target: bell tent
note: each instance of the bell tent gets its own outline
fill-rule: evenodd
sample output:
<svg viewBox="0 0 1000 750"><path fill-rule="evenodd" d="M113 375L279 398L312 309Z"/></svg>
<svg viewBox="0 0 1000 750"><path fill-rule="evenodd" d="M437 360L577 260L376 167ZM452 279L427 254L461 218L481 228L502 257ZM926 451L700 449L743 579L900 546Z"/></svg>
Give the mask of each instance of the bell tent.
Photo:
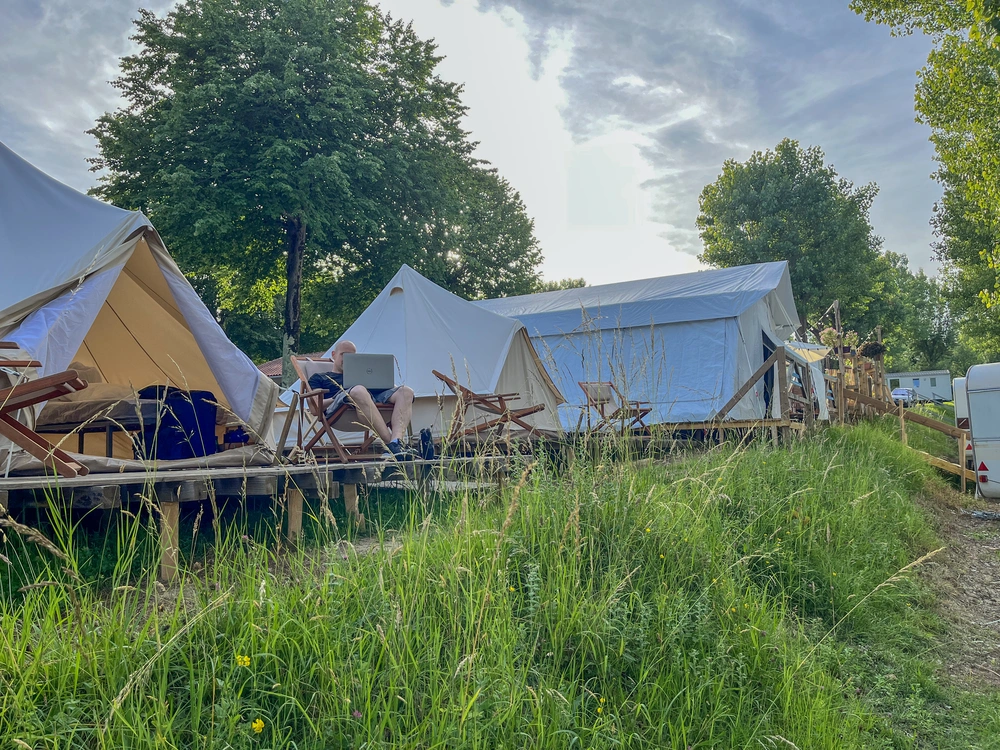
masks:
<svg viewBox="0 0 1000 750"><path fill-rule="evenodd" d="M94 386L79 393L84 396L115 388L140 389L150 385L168 385L212 392L222 408L242 420L252 433L269 439L278 390L228 338L170 256L158 234L143 213L121 209L84 195L44 174L0 143L0 254L5 268L0 275L0 340L12 341L41 364L38 376L61 372L73 364L86 370Z"/></svg>
<svg viewBox="0 0 1000 750"><path fill-rule="evenodd" d="M521 398L512 407L545 404L545 409L525 418L527 423L540 430L559 431L558 405L564 400L544 368L521 323L484 310L438 286L407 265L403 265L377 297L338 340L351 340L360 352L394 354L397 368L396 382L410 386L415 394L411 429L414 433L427 426L440 436L448 430L457 400L432 371L436 370L478 393L519 393ZM470 426L477 414L470 408L465 418ZM329 358L335 344L323 355Z"/></svg>

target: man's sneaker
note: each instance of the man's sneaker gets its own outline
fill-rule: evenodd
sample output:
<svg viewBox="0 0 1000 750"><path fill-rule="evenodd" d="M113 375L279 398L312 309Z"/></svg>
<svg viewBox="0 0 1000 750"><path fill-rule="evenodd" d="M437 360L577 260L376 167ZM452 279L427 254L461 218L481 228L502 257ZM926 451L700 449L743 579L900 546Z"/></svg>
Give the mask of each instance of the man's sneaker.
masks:
<svg viewBox="0 0 1000 750"><path fill-rule="evenodd" d="M392 441L386 445L386 448L381 457L386 460L407 461L415 460L414 453L408 448L402 445L398 439Z"/></svg>

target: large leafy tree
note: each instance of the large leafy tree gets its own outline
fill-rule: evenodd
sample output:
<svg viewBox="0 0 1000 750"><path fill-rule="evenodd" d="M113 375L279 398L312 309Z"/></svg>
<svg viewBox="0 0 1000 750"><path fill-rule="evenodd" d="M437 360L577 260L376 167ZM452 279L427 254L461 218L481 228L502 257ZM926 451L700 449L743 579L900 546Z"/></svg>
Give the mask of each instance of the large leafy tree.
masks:
<svg viewBox="0 0 1000 750"><path fill-rule="evenodd" d="M298 349L304 325L313 338L331 333L366 304L404 261L467 297L529 292L536 280L540 252L522 202L510 185L471 154L475 146L461 126L460 87L438 77L436 47L365 0L187 0L163 17L141 10L135 37L139 51L121 60L121 76L114 81L126 105L101 117L93 131L101 150L93 168L105 171L96 194L115 203L147 211L181 264L231 334L259 357L272 354L280 339L286 351Z"/></svg>
<svg viewBox="0 0 1000 750"><path fill-rule="evenodd" d="M959 323L959 350L973 351L975 359L996 359L1000 351L1000 215L996 208L1000 203L1000 52L1000 0L853 0L850 6L870 20L891 26L896 35L920 31L931 35L935 41L926 66L917 74L916 109L920 120L930 126L940 168L936 176L944 187L944 198L936 205L933 222L939 238L937 252L944 265L945 292Z"/></svg>
<svg viewBox="0 0 1000 750"><path fill-rule="evenodd" d="M873 183L857 189L825 164L823 152L817 147L803 149L796 141L785 139L772 151L755 152L746 162L726 161L719 179L705 187L700 197L700 214L697 221L704 247L700 260L714 266L725 267L787 259L797 306L803 322L819 318L834 300L840 299L846 322L859 329L878 322L871 314L870 305L881 293L888 267L880 253L881 239L875 235L867 215L878 188Z"/></svg>

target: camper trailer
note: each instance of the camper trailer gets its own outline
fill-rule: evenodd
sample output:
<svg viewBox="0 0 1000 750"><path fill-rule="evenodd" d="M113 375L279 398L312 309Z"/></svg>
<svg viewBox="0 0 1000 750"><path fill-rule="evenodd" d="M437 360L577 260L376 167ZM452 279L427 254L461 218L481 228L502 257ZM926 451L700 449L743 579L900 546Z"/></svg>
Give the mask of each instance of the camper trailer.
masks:
<svg viewBox="0 0 1000 750"><path fill-rule="evenodd" d="M956 425L959 429L970 430L970 424L968 404L966 389L966 377L954 378L953 385L954 403L955 411ZM968 438L963 445L964 450L966 468L973 470L973 452L971 443Z"/></svg>
<svg viewBox="0 0 1000 750"><path fill-rule="evenodd" d="M979 495L989 499L1000 499L1000 362L970 367L965 382L973 452L973 457Z"/></svg>
<svg viewBox="0 0 1000 750"><path fill-rule="evenodd" d="M890 390L894 390L898 388L911 388L916 395L918 401L933 401L938 402L951 401L953 397L950 371L944 370L930 371L889 373L885 377Z"/></svg>

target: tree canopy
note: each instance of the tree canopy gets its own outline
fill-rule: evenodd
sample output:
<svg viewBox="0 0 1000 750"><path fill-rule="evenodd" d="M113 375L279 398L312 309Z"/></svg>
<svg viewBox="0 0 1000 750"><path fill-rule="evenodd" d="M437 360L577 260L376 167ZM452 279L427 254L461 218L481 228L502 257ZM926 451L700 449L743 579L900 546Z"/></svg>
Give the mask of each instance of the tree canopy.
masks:
<svg viewBox="0 0 1000 750"><path fill-rule="evenodd" d="M845 314L859 328L867 323L869 304L879 295L887 268L880 254L881 240L874 233L867 214L878 189L873 183L857 189L824 163L824 153L817 147L803 149L796 141L785 139L772 151L755 152L746 162L727 160L718 179L705 187L700 197L700 213L697 222L705 250L698 258L712 266L725 267L787 259L799 314L806 320L820 317L834 300L840 299Z"/></svg>
<svg viewBox="0 0 1000 750"><path fill-rule="evenodd" d="M114 82L126 101L122 108L99 119L93 131L101 149L93 169L105 171L95 193L103 199L148 213L185 271L236 342L257 357L273 356L283 337L286 349L297 349L304 333L307 347L326 342L356 316L405 261L461 296L478 297L531 292L541 254L523 203L512 186L473 154L475 145L462 128L461 86L440 79L435 45L363 0L187 0L162 17L141 10L134 38L140 49L121 61L121 75Z"/></svg>
<svg viewBox="0 0 1000 750"><path fill-rule="evenodd" d="M938 238L936 250L943 263L944 290L957 321L960 348L970 349L980 359L997 359L1000 355L1000 228L1000 219L996 207L1000 198L1000 163L995 156L1000 152L1000 36L1000 0L854 0L850 6L869 20L889 25L897 35L923 31L935 39L927 64L918 74L915 105L920 120L931 127L939 168L937 175L945 194L935 208L934 225Z"/></svg>

